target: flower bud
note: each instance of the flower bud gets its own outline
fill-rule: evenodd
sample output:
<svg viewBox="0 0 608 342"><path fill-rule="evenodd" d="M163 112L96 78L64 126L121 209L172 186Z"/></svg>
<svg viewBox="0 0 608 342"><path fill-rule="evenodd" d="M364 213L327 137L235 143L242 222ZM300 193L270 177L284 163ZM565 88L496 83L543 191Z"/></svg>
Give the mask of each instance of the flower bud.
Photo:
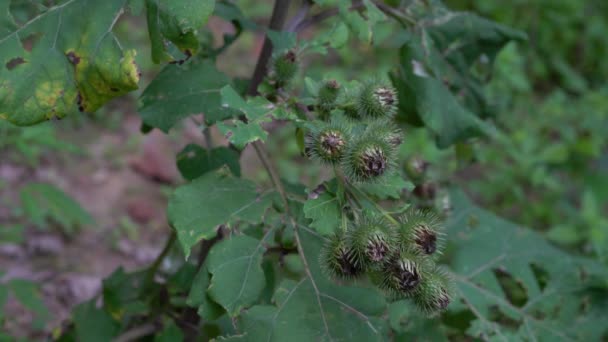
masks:
<svg viewBox="0 0 608 342"><path fill-rule="evenodd" d="M352 248L349 245L344 233L342 231L334 234L322 248L320 256L320 264L326 274L330 277L337 280L344 279L350 279L355 278L363 274L363 268L361 264L356 262Z"/></svg>
<svg viewBox="0 0 608 342"><path fill-rule="evenodd" d="M331 164L337 163L341 161L346 152L350 135L350 130L347 126L336 121L333 121L329 123L319 123L311 129L305 140L305 150L307 155L314 159L317 159L323 162Z"/></svg>
<svg viewBox="0 0 608 342"><path fill-rule="evenodd" d="M290 82L298 71L299 67L296 54L294 50L289 50L285 52L277 55L272 59L271 68L272 75L278 86L283 86Z"/></svg>
<svg viewBox="0 0 608 342"><path fill-rule="evenodd" d="M325 110L329 109L334 106L339 94L340 90L340 84L335 80L329 80L324 82L324 83L320 88L318 94L317 100L319 107Z"/></svg>
<svg viewBox="0 0 608 342"><path fill-rule="evenodd" d="M421 253L425 255L430 255L442 250L443 242L443 234L439 220L436 215L429 211L409 210L400 219L401 224L398 230L399 239L401 244L407 248L412 248L416 249Z"/></svg>
<svg viewBox="0 0 608 342"><path fill-rule="evenodd" d="M388 173L394 162L394 148L381 137L377 137L371 134L364 134L354 141L346 152L343 164L343 168L348 177L354 181L370 181L378 178Z"/></svg>
<svg viewBox="0 0 608 342"><path fill-rule="evenodd" d="M395 299L412 297L416 292L416 290L423 278L427 276L428 270L432 269L432 262L414 250L401 250L392 256L389 262L385 263L380 273L381 275L379 287L386 291L389 295Z"/></svg>
<svg viewBox="0 0 608 342"><path fill-rule="evenodd" d="M357 100L357 109L360 116L368 118L389 118L396 114L398 101L396 90L392 86L378 82L368 82L362 88Z"/></svg>
<svg viewBox="0 0 608 342"><path fill-rule="evenodd" d="M398 128L389 120L375 120L368 124L366 129L366 133L370 135L378 137L388 143L391 147L396 148L403 142L403 135L402 131Z"/></svg>
<svg viewBox="0 0 608 342"><path fill-rule="evenodd" d="M421 182L424 178L429 165L429 163L421 158L417 156L411 156L406 162L404 166L404 170L411 181L417 184Z"/></svg>
<svg viewBox="0 0 608 342"><path fill-rule="evenodd" d="M451 301L452 294L451 287L451 279L446 271L439 267L435 267L420 283L413 298L414 303L421 312L427 316L431 317L436 315L445 310Z"/></svg>
<svg viewBox="0 0 608 342"><path fill-rule="evenodd" d="M395 232L393 227L381 217L376 217L364 216L348 233L348 238L353 250L353 254L357 261L362 264L368 266L378 265L387 260L390 254L396 249L393 245L395 238Z"/></svg>

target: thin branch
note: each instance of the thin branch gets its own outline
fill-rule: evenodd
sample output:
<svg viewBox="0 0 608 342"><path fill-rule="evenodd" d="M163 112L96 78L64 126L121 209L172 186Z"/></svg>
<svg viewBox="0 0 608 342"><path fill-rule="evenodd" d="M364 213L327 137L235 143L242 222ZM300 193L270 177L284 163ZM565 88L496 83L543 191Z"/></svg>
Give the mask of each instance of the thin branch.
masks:
<svg viewBox="0 0 608 342"><path fill-rule="evenodd" d="M270 177L274 187L278 191L280 196L282 200L286 211L288 210L288 203L286 193L279 175L276 169L272 165L267 155L263 144L259 141L256 141L252 144L258 157L259 158Z"/></svg>
<svg viewBox="0 0 608 342"><path fill-rule="evenodd" d="M297 32L296 28L304 21L305 21L307 16L308 16L310 9L310 4L311 6L310 0L302 0L302 4L298 10L298 11L290 20L285 26L285 30L291 32Z"/></svg>
<svg viewBox="0 0 608 342"><path fill-rule="evenodd" d="M315 25L327 19L337 15L341 12L339 8L332 8L327 10L326 10L312 16L301 21L298 25L294 27L293 32L299 32L304 30L311 26ZM358 10L364 8L364 3L361 1L355 1L349 10Z"/></svg>
<svg viewBox="0 0 608 342"><path fill-rule="evenodd" d="M372 0L375 5L383 12L387 15L394 18L398 21L404 26L414 26L417 24L416 20L412 18L404 13L388 5L381 1L376 0Z"/></svg>
<svg viewBox="0 0 608 342"><path fill-rule="evenodd" d="M263 46L262 51L259 57L251 80L249 85L248 92L249 95L257 95L257 86L261 83L267 72L267 65L272 53L272 43L266 35ZM274 5L274 6L269 26L269 29L278 31L282 29L284 25L287 16L291 1L289 0L277 0Z"/></svg>
<svg viewBox="0 0 608 342"><path fill-rule="evenodd" d="M176 234L173 228L170 235L166 242L164 247L160 254L156 258L148 271L147 278L148 282L152 282L156 273L162 262L169 253L173 245L176 240Z"/></svg>
<svg viewBox="0 0 608 342"><path fill-rule="evenodd" d="M141 325L127 331L116 338L113 342L126 342L139 340L141 338L152 334L159 330L158 324L150 323L146 323L148 324Z"/></svg>

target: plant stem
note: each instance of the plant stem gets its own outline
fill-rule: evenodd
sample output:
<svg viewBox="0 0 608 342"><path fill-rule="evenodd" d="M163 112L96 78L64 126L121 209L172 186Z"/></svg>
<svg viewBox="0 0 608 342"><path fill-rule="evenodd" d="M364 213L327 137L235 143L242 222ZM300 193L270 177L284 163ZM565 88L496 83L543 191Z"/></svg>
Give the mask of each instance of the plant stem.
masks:
<svg viewBox="0 0 608 342"><path fill-rule="evenodd" d="M150 283L154 280L154 276L155 276L162 262L169 253L172 247L176 240L176 234L174 229L172 229L171 233L165 244L164 248L154 261L149 270L147 276L148 283Z"/></svg>
<svg viewBox="0 0 608 342"><path fill-rule="evenodd" d="M257 142L252 143L257 155L270 177L274 187L278 191L281 198L286 211L288 210L288 203L287 196L280 178L278 172L271 163L268 157L263 144L259 141L255 141Z"/></svg>
<svg viewBox="0 0 608 342"><path fill-rule="evenodd" d="M263 46L262 51L259 57L251 80L248 89L248 95L257 95L257 88L266 75L268 62L272 53L272 43L266 35ZM279 31L283 28L291 2L290 0L277 0L275 2L269 26L269 30Z"/></svg>
<svg viewBox="0 0 608 342"><path fill-rule="evenodd" d="M372 0L375 5L388 16L392 17L398 21L404 26L414 26L418 23L414 19L402 12L382 2L383 1Z"/></svg>
<svg viewBox="0 0 608 342"><path fill-rule="evenodd" d="M376 210L382 214L388 220L392 223L398 226L399 222L395 219L383 208L377 203L376 202L371 200L366 194L357 188L353 186L349 186L350 191L349 191L353 196L353 200L354 198L361 207L361 205L355 194L352 190L354 189L355 190L361 195L369 202L373 204Z"/></svg>
<svg viewBox="0 0 608 342"><path fill-rule="evenodd" d="M248 90L248 95L257 95L257 88L266 75L268 62L271 56L272 48L272 41L266 36L262 50L257 62ZM271 163L268 157L262 142L258 140L252 143L258 157L268 173L275 188L279 193L286 211L288 210L288 202L286 194L278 173ZM291 0L277 0L275 2L269 26L270 30L280 31L284 26Z"/></svg>

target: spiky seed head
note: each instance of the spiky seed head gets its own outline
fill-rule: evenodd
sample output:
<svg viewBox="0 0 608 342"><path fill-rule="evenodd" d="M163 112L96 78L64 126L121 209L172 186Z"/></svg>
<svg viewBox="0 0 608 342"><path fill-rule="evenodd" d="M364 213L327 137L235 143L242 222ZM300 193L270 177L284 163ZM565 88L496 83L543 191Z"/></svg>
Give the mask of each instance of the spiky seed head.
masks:
<svg viewBox="0 0 608 342"><path fill-rule="evenodd" d="M383 139L369 134L363 134L352 143L345 156L343 166L344 171L351 180L360 182L371 181L387 174L394 164L394 148Z"/></svg>
<svg viewBox="0 0 608 342"><path fill-rule="evenodd" d="M288 50L284 52L277 55L272 58L271 69L272 75L277 85L281 86L285 85L291 81L297 72L299 67L296 52L293 50Z"/></svg>
<svg viewBox="0 0 608 342"><path fill-rule="evenodd" d="M405 169L406 174L410 179L413 183L419 184L424 178L429 165L429 163L421 158L417 156L411 156L406 162L404 166L404 171Z"/></svg>
<svg viewBox="0 0 608 342"><path fill-rule="evenodd" d="M391 147L396 148L403 142L403 135L402 131L398 128L389 120L382 119L380 120L374 120L367 123L366 134L380 138L387 142Z"/></svg>
<svg viewBox="0 0 608 342"><path fill-rule="evenodd" d="M396 113L398 101L396 90L391 86L382 82L372 81L366 83L361 89L357 101L357 106L358 112L361 117L374 118L391 117Z"/></svg>
<svg viewBox="0 0 608 342"><path fill-rule="evenodd" d="M348 239L352 248L354 257L356 258L357 262L372 268L376 268L389 258L390 255L396 248L393 244L395 240L395 228L390 225L386 220L378 216L371 216L365 215L354 225L350 228Z"/></svg>
<svg viewBox="0 0 608 342"><path fill-rule="evenodd" d="M438 217L432 211L424 211L409 209L400 219L401 224L398 230L399 239L402 248L412 248L416 249L421 253L425 255L432 255L443 247L443 231Z"/></svg>
<svg viewBox="0 0 608 342"><path fill-rule="evenodd" d="M415 250L401 250L392 255L388 262L383 265L381 272L381 281L378 286L386 291L388 295L394 299L406 298L411 297L416 294L416 289L432 267L432 262Z"/></svg>
<svg viewBox="0 0 608 342"><path fill-rule="evenodd" d="M331 236L330 238L323 247L320 254L320 264L327 275L332 278L338 280L346 280L355 278L363 274L363 268L361 264L356 262L354 257L352 248L349 245L344 233L340 232Z"/></svg>
<svg viewBox="0 0 608 342"><path fill-rule="evenodd" d="M350 136L350 131L347 126L337 122L333 122L327 123L319 122L311 129L305 140L305 151L308 156L326 163L332 164L340 162L345 154Z"/></svg>
<svg viewBox="0 0 608 342"><path fill-rule="evenodd" d="M452 281L447 272L442 268L436 266L421 282L417 288L413 298L413 300L417 308L424 314L430 317L435 316L446 309L450 303L452 298Z"/></svg>
<svg viewBox="0 0 608 342"><path fill-rule="evenodd" d="M338 97L340 90L340 84L335 80L328 80L323 83L319 90L317 100L318 100L318 104L321 109L326 111L331 109L334 105Z"/></svg>

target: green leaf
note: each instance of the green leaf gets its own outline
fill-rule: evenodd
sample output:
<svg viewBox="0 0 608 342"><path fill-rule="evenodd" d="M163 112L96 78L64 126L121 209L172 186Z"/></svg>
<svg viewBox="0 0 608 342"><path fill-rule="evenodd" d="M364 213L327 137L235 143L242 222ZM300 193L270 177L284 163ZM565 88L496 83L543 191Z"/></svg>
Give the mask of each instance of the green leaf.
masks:
<svg viewBox="0 0 608 342"><path fill-rule="evenodd" d="M434 57L437 53L434 49L430 52L424 50L424 46L432 46L432 42L426 38L424 43L415 37L401 48L401 68L390 76L399 93L399 110L398 119L413 123L422 122L436 137L438 146L444 148L454 143L480 134L482 122L469 110L462 105L444 84L441 78L441 73L433 63L433 59L427 60L429 53Z"/></svg>
<svg viewBox="0 0 608 342"><path fill-rule="evenodd" d="M30 183L21 188L20 192L23 209L26 216L33 223L41 227L47 227L47 220L57 223L68 232L72 232L79 228L85 227L93 224L93 219L90 214L86 211L73 199L62 191L51 184L41 183Z"/></svg>
<svg viewBox="0 0 608 342"><path fill-rule="evenodd" d="M171 42L188 55L194 55L198 50L200 45L197 37L197 30L206 23L208 19L214 10L215 0L146 0L146 5L148 29L151 43L151 48L152 58L155 63L170 61L174 59L166 50L165 39Z"/></svg>
<svg viewBox="0 0 608 342"><path fill-rule="evenodd" d="M0 119L5 119L17 125L32 125L51 118L62 117L74 112L93 112L110 100L138 88L139 74L134 60L135 50L123 51L111 30L122 13L127 0L94 1L90 0L69 0L46 11L19 28L15 26L8 10L9 1L3 1L0 10ZM95 13L94 17L86 16L82 13ZM34 44L31 48L25 44Z"/></svg>
<svg viewBox="0 0 608 342"><path fill-rule="evenodd" d="M246 123L236 118L232 124L218 123L218 128L226 137L230 142L238 148L242 149L249 143L258 140L265 140L267 136L267 132L262 128L261 123L270 121L269 115L274 108L272 103L262 97L256 97L246 101L229 85L221 89L222 103L223 108L229 108L241 112L247 119Z"/></svg>
<svg viewBox="0 0 608 342"><path fill-rule="evenodd" d="M207 292L213 300L223 306L232 317L238 315L242 309L250 306L256 302L265 286L265 279L261 264L262 258L266 249L263 245L268 234L267 233L261 241L245 235L235 236L216 244L211 250L208 257L208 270L212 274L211 283Z"/></svg>
<svg viewBox="0 0 608 342"><path fill-rule="evenodd" d="M24 241L24 235L25 227L22 225L17 224L13 225L0 225L0 240L4 243L10 243L19 244Z"/></svg>
<svg viewBox="0 0 608 342"><path fill-rule="evenodd" d="M49 312L42 298L38 285L30 280L22 279L13 279L8 282L8 286L18 301L27 309L36 314L36 320L34 323L34 328L39 329L43 329L45 322L50 316Z"/></svg>
<svg viewBox="0 0 608 342"><path fill-rule="evenodd" d="M259 26L253 21L244 15L240 9L234 4L229 2L225 2L221 1L221 2L216 3L214 15L218 16L229 22L235 22L243 28L250 30L256 30Z"/></svg>
<svg viewBox="0 0 608 342"><path fill-rule="evenodd" d="M167 133L176 123L189 116L204 113L206 122L210 124L216 121L226 119L235 113L222 107L221 102L220 89L230 82L229 78L217 70L211 61L194 61L183 65L171 64L166 66L154 80L150 83L141 96L141 105L139 109L140 116L147 125L158 128Z"/></svg>
<svg viewBox="0 0 608 342"><path fill-rule="evenodd" d="M268 30L267 33L268 38L271 40L274 52L281 52L295 47L297 43L297 35L295 32L283 31L276 31Z"/></svg>
<svg viewBox="0 0 608 342"><path fill-rule="evenodd" d="M171 320L165 326L163 330L159 334L154 337L154 342L174 342L183 341L184 337L182 332L180 328Z"/></svg>
<svg viewBox="0 0 608 342"><path fill-rule="evenodd" d="M206 261L200 269L192 283L191 289L187 298L187 303L189 306L198 308L197 312L201 318L208 321L215 320L224 314L225 310L217 303L210 298L207 292L211 280L211 276L208 270L207 263Z"/></svg>
<svg viewBox="0 0 608 342"><path fill-rule="evenodd" d="M246 124L240 121L236 120L231 124L218 123L217 126L221 133L237 148L242 149L248 144L255 141L260 140L264 141L267 136L267 132L256 122Z"/></svg>
<svg viewBox="0 0 608 342"><path fill-rule="evenodd" d="M168 216L171 225L176 231L187 258L190 253L190 248L203 239L209 239L215 237L217 225L225 224L231 224L237 221L241 220L251 223L261 222L265 211L271 206L274 193L270 192L259 194L255 191L255 184L250 181L236 178L217 172L210 172L190 183L177 188L169 199Z"/></svg>
<svg viewBox="0 0 608 342"><path fill-rule="evenodd" d="M412 190L414 187L412 183L405 180L399 173L394 173L383 178L380 181L372 183L364 183L359 186L360 189L373 196L379 199L399 199L401 196L404 189Z"/></svg>
<svg viewBox="0 0 608 342"><path fill-rule="evenodd" d="M239 161L240 156L239 153L226 147L220 147L214 148L209 151L195 144L188 144L177 156L177 167L184 178L188 180L192 180L201 176L206 173L220 168L225 165L229 168L233 175L240 177L241 171Z"/></svg>
<svg viewBox="0 0 608 342"><path fill-rule="evenodd" d="M444 341L448 341L444 327L439 319L430 319L420 315L420 312L416 309L411 301L406 300L402 300L391 303L388 310L389 320L391 328L397 333L394 341L412 341L414 340L439 342Z"/></svg>
<svg viewBox="0 0 608 342"><path fill-rule="evenodd" d="M76 334L79 341L96 342L105 342L113 340L117 335L120 330L120 326L108 313L101 309L96 308L95 300L91 300L76 306L73 312Z"/></svg>
<svg viewBox="0 0 608 342"><path fill-rule="evenodd" d="M120 317L125 315L144 314L148 311L147 305L141 297L145 294L150 294L154 292L149 288L145 289L145 284L147 273L145 270L129 273L125 273L123 268L119 267L109 276L102 281L102 289L104 308L107 312L115 317Z"/></svg>
<svg viewBox="0 0 608 342"><path fill-rule="evenodd" d="M0 284L0 308L4 308L4 306L6 303L8 299L9 293L9 288L4 284ZM4 310L0 310L0 321L4 321L5 317L5 315Z"/></svg>
<svg viewBox="0 0 608 342"><path fill-rule="evenodd" d="M312 220L310 226L323 235L330 235L340 226L341 220L341 212L337 197L326 191L314 199L309 199L305 202L303 210L304 210L305 217Z"/></svg>
<svg viewBox="0 0 608 342"><path fill-rule="evenodd" d="M447 224L447 233L452 246L449 261L456 274L457 288L466 306L477 317L467 333L475 337L493 338L510 341L515 333L518 339L551 341L574 340L599 340L608 329L602 322L608 318L608 312L601 302L591 302L589 308L581 307L581 295L592 286L607 287L608 271L605 266L588 259L570 255L552 246L539 234L503 220L488 212L473 205L462 192L453 192L451 201L454 205L454 212ZM505 285L505 279L523 287L523 300L515 301L513 295L516 288ZM502 316L514 324L500 325ZM578 323L572 325L574 316Z"/></svg>
<svg viewBox="0 0 608 342"><path fill-rule="evenodd" d="M486 99L482 84L490 78L493 62L498 52L511 40L526 40L526 35L521 32L469 13L448 11L445 7L439 5L433 7L430 13L418 19L422 24L420 30L410 37L401 50L401 69L390 75L399 91L400 109L398 119L416 125L425 125L435 134L439 147L446 147L454 143L485 132L487 128L476 117L486 117L492 114L492 107Z"/></svg>
<svg viewBox="0 0 608 342"><path fill-rule="evenodd" d="M283 281L275 293L274 302L276 306L260 305L252 307L241 315L239 324L248 341L384 341L388 339L387 332L388 328L384 319L378 318L386 311L386 303L382 294L378 290L333 284L321 272L318 258L323 241L322 237L304 227L300 227L299 234L302 249L311 274L298 281L288 279Z"/></svg>

